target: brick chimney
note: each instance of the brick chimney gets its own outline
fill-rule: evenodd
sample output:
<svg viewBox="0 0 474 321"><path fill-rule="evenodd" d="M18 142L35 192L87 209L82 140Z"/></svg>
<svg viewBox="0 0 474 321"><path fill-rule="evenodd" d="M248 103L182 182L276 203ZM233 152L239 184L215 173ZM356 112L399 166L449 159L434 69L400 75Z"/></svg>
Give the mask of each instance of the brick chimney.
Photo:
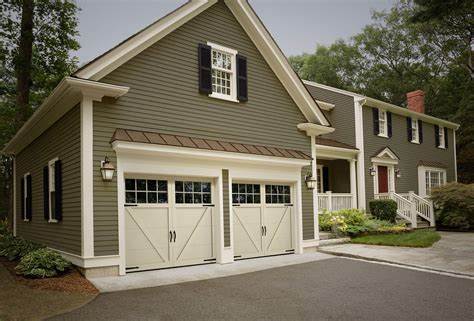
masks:
<svg viewBox="0 0 474 321"><path fill-rule="evenodd" d="M407 102L408 108L409 109L416 112L423 113L424 113L425 110L424 101L425 92L421 90L415 90L417 91L413 91L406 94L407 98Z"/></svg>

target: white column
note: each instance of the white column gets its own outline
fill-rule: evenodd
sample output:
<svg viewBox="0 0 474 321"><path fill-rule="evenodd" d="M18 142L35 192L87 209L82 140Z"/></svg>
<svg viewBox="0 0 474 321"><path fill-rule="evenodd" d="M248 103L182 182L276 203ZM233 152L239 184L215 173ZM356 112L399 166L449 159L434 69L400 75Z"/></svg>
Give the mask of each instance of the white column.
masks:
<svg viewBox="0 0 474 321"><path fill-rule="evenodd" d="M355 159L351 159L347 161L349 161L350 169L350 191L352 198L352 202L351 204L353 208L357 208L357 189L356 182L357 184L356 171L356 163Z"/></svg>
<svg viewBox="0 0 474 321"><path fill-rule="evenodd" d="M316 188L312 190L313 196L313 204L314 226L314 238L315 240L319 240L319 211L318 207L317 188ZM314 135L309 137L311 137L311 152L312 156L311 169L311 176L317 180L317 165L316 142L315 137ZM318 180L317 182L316 181L317 185L319 184Z"/></svg>
<svg viewBox="0 0 474 321"><path fill-rule="evenodd" d="M357 173L358 177L357 182L357 188L358 208L363 209L366 207L366 200L365 177L366 173L365 170L364 147L363 120L362 110L364 102L364 100L360 98L354 97L355 124L355 130L356 146L359 150L357 157Z"/></svg>
<svg viewBox="0 0 474 321"><path fill-rule="evenodd" d="M82 256L86 258L94 256L94 228L93 213L94 209L93 204L93 100L91 97L83 96L80 107L81 123L81 219L82 241Z"/></svg>

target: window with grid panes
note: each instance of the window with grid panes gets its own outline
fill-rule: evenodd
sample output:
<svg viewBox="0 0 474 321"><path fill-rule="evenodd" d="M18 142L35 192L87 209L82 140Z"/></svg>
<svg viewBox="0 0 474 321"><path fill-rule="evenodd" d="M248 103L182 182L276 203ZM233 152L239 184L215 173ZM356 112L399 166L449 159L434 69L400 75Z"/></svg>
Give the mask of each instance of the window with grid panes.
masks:
<svg viewBox="0 0 474 321"><path fill-rule="evenodd" d="M164 204L168 203L168 185L166 180L137 179L125 179L125 204Z"/></svg>
<svg viewBox="0 0 474 321"><path fill-rule="evenodd" d="M177 204L209 204L212 202L211 193L211 182L191 181L175 181L175 200Z"/></svg>
<svg viewBox="0 0 474 321"><path fill-rule="evenodd" d="M233 183L232 186L232 204L258 204L261 202L260 191L260 184L241 184Z"/></svg>
<svg viewBox="0 0 474 321"><path fill-rule="evenodd" d="M265 200L267 204L278 204L291 203L290 188L290 186L286 185L265 185Z"/></svg>

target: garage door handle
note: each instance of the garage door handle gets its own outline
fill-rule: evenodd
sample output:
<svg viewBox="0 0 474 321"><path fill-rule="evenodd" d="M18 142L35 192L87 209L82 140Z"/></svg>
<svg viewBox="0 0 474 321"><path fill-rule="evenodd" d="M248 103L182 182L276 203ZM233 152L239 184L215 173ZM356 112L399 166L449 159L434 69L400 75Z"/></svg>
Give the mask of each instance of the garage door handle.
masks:
<svg viewBox="0 0 474 321"><path fill-rule="evenodd" d="M176 232L174 231L173 230L174 240L173 242L176 242Z"/></svg>
<svg viewBox="0 0 474 321"><path fill-rule="evenodd" d="M264 233L265 237L267 233L267 229L265 225L264 227Z"/></svg>
<svg viewBox="0 0 474 321"><path fill-rule="evenodd" d="M263 237L264 235L264 228L265 227L261 226L261 231Z"/></svg>
<svg viewBox="0 0 474 321"><path fill-rule="evenodd" d="M168 232L170 233L170 242L172 242L173 238L173 236L172 231Z"/></svg>

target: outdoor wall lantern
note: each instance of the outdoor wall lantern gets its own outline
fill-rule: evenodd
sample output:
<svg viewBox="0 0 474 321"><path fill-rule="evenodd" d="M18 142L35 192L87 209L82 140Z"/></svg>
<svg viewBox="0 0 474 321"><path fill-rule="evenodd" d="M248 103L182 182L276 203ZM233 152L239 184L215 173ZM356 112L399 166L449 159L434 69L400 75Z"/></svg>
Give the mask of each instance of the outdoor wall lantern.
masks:
<svg viewBox="0 0 474 321"><path fill-rule="evenodd" d="M305 178L306 185L309 190L314 190L317 186L317 181L314 177L307 175Z"/></svg>
<svg viewBox="0 0 474 321"><path fill-rule="evenodd" d="M396 170L395 168L395 174L397 178L400 178L401 176L401 171L398 167Z"/></svg>
<svg viewBox="0 0 474 321"><path fill-rule="evenodd" d="M101 162L101 172L103 181L112 181L115 170L115 168L110 162L107 156L104 157L106 158L102 161Z"/></svg>
<svg viewBox="0 0 474 321"><path fill-rule="evenodd" d="M374 168L373 166L369 168L369 172L371 176L375 176L376 172L375 167Z"/></svg>

